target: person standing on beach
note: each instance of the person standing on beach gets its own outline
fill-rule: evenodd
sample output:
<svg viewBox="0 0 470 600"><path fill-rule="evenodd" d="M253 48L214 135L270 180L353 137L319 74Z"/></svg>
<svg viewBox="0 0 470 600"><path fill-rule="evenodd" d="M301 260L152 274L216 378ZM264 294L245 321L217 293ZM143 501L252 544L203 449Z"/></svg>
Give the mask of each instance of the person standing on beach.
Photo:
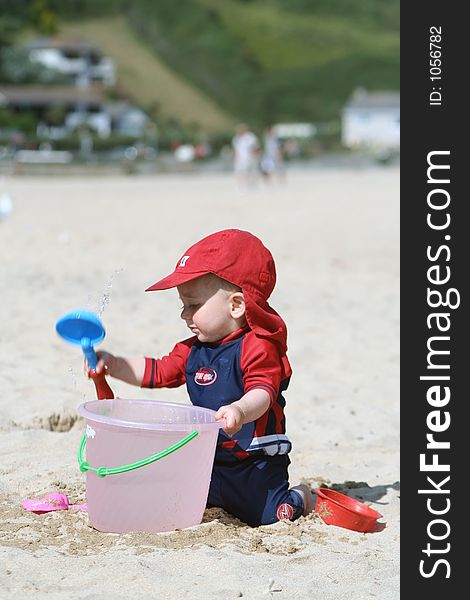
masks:
<svg viewBox="0 0 470 600"><path fill-rule="evenodd" d="M239 124L236 133L232 141L232 145L234 150L234 169L238 182L242 185L249 185L254 183L256 179L260 148L259 141L256 135L244 124Z"/></svg>
<svg viewBox="0 0 470 600"><path fill-rule="evenodd" d="M274 127L270 126L265 129L263 154L260 165L261 172L266 179L271 179L273 175L277 175L280 179L284 177L283 159L283 155L281 143L275 132Z"/></svg>

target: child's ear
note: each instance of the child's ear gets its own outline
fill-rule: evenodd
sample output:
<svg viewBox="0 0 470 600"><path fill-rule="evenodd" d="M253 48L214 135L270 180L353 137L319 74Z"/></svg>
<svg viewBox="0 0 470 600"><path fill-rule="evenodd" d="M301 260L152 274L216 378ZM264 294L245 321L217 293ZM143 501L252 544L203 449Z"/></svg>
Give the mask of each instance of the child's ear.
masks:
<svg viewBox="0 0 470 600"><path fill-rule="evenodd" d="M244 297L242 292L236 292L230 295L230 306L231 316L236 319L243 317L245 314L245 304Z"/></svg>

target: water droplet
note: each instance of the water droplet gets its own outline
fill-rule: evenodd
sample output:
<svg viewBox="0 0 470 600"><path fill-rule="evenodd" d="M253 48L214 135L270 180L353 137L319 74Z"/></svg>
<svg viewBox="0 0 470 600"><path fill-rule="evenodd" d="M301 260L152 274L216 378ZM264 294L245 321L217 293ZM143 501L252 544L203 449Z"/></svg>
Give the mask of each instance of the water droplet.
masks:
<svg viewBox="0 0 470 600"><path fill-rule="evenodd" d="M99 302L98 315L101 317L107 304L111 303L110 302L111 290L113 286L113 281L116 275L120 274L125 269L121 268L115 270L111 275L109 281L105 284L103 293Z"/></svg>
<svg viewBox="0 0 470 600"><path fill-rule="evenodd" d="M76 373L74 369L71 365L69 365L68 370L72 380L72 384L73 388L77 388L77 378Z"/></svg>

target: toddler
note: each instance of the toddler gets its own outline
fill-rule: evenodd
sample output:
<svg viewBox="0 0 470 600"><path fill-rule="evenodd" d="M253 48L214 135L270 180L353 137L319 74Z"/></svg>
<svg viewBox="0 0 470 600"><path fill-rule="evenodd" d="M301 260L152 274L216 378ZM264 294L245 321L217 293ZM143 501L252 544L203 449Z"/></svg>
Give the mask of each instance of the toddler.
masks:
<svg viewBox="0 0 470 600"><path fill-rule="evenodd" d="M106 352L98 352L97 370L132 384L148 388L175 387L186 384L192 404L216 411L216 419L225 419L225 427L219 434L208 498L207 507L220 507L252 526L272 523L281 519L293 520L312 511L315 497L304 483L289 489L288 474L290 442L285 432L284 397L292 371L287 358L287 331L284 321L267 303L276 281L275 263L272 256L258 238L246 231L227 229L208 236L191 246L179 260L173 273L149 287L146 291L163 290L176 287L183 305L181 315L192 334L190 338L177 343L169 354L159 359L150 358L132 359L114 356Z"/></svg>

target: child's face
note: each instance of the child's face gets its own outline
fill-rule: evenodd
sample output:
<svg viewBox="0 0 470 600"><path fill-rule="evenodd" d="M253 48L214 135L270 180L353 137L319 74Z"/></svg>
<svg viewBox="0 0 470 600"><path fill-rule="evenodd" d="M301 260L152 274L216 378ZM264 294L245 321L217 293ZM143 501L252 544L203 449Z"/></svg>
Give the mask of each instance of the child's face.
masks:
<svg viewBox="0 0 470 600"><path fill-rule="evenodd" d="M241 296L241 294L235 294L218 286L214 278L204 276L178 286L178 292L183 305L181 317L200 342L215 342L225 337L239 328L237 308L234 304L234 296Z"/></svg>

